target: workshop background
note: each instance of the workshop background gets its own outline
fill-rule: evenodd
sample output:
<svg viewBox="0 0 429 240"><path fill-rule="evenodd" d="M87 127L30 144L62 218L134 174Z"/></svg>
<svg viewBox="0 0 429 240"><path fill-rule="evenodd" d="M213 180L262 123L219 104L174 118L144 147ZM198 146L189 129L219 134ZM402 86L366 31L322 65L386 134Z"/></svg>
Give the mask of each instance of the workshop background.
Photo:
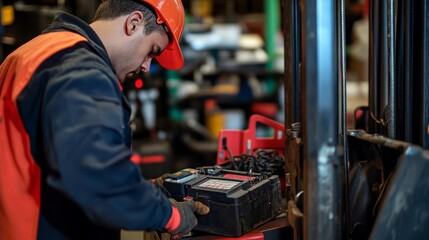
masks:
<svg viewBox="0 0 429 240"><path fill-rule="evenodd" d="M145 178L153 178L167 172L172 172L185 168L216 164L219 132L223 129L247 129L250 116L259 114L284 124L285 115L284 102L284 38L281 12L282 0L183 0L186 14L185 28L181 41L185 62L183 69L176 71L163 70L154 60L150 72L124 82L124 93L132 106L133 112L131 122L134 133L133 161L140 165ZM22 1L2 0L1 58L3 59L12 51L41 32L51 21L54 14L59 11L65 11L75 14L90 23L100 0L28 0ZM353 112L358 106L367 106L368 86L367 74L368 46L368 22L363 0L347 0L346 5L346 30L348 82L347 86L349 115L348 124L353 128ZM258 125L256 133L259 137L270 136L274 132L269 128Z"/></svg>

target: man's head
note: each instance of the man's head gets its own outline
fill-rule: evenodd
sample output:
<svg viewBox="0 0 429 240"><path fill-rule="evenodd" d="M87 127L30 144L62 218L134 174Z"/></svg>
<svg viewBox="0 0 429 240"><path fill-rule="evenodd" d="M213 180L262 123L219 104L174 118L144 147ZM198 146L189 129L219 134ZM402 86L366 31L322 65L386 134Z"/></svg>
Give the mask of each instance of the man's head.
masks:
<svg viewBox="0 0 429 240"><path fill-rule="evenodd" d="M139 48L137 40L138 35L134 35L134 30L138 34L143 34L146 39L140 39L143 47L149 48L148 51L141 52L147 56L134 56L146 59L146 65L152 58L156 58L160 65L168 69L176 70L183 66L183 56L178 42L181 36L184 25L184 9L181 0L103 0L95 15L93 26L97 25L95 31L103 36L103 27L100 28L98 23L103 22L115 23L116 25L110 24L111 29L118 24L121 29L113 29L112 34L116 31L123 31L127 39L122 44L130 44L127 46L117 46L116 51L112 50L114 57L118 54L118 49L122 49L124 54L128 54L130 58L139 53ZM144 63L141 63L141 70L146 71ZM127 51L127 47L135 47L131 51ZM155 46L146 46L151 44L150 38ZM111 61L115 65L115 58ZM128 56L123 56L120 58L125 58Z"/></svg>

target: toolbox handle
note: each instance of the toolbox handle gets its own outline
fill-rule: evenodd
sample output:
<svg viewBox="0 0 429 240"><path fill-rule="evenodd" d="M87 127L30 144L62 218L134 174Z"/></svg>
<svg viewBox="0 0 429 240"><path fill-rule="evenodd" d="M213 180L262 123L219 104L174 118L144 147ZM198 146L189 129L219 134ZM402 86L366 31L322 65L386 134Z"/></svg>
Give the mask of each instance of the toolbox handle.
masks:
<svg viewBox="0 0 429 240"><path fill-rule="evenodd" d="M267 117L257 114L251 116L249 123L249 128L245 132L245 138L247 142L244 147L246 147L242 150L248 153L253 153L255 149L274 149L282 151L284 147L284 125ZM261 123L274 129L274 133L272 137L257 137L256 134L257 127L257 123Z"/></svg>
<svg viewBox="0 0 429 240"><path fill-rule="evenodd" d="M254 114L249 119L248 129L244 130L221 130L218 142L217 164L220 165L230 160L230 155L249 154L254 154L257 149L267 149L276 150L281 156L284 152L285 140L285 129L283 124L262 115ZM274 129L274 133L272 137L256 137L257 122L268 126Z"/></svg>
<svg viewBox="0 0 429 240"><path fill-rule="evenodd" d="M257 124L258 122L273 128L275 130L274 134L272 138L280 140L280 139L284 138L284 125L278 122L264 116L257 114L253 114L255 115L252 115L249 121L249 133L253 134L254 137L251 137L257 139L256 132L257 128ZM261 138L265 139L268 137L258 137Z"/></svg>

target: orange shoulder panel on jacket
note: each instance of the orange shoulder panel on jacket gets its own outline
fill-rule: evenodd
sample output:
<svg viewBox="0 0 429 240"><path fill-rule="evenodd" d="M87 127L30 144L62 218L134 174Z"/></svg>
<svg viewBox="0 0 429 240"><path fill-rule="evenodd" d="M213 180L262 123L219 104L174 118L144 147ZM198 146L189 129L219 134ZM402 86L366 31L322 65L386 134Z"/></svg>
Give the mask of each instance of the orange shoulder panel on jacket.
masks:
<svg viewBox="0 0 429 240"><path fill-rule="evenodd" d="M41 63L54 54L79 42L88 41L83 36L69 32L53 32L40 35L17 49L6 58L0 67L0 167L1 171L0 178L0 239L15 239L24 240L37 238L37 234L40 203L40 188L41 176L40 169L32 157L30 147L30 141L16 106L16 98L28 83L35 71Z"/></svg>

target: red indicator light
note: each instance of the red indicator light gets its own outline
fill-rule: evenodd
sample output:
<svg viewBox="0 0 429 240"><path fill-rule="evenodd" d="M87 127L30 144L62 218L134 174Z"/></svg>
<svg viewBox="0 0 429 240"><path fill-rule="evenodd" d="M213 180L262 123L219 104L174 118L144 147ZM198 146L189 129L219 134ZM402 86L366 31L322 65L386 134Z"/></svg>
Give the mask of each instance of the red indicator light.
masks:
<svg viewBox="0 0 429 240"><path fill-rule="evenodd" d="M143 81L140 79L136 79L134 85L135 83L135 87L138 89L141 89L143 86Z"/></svg>

